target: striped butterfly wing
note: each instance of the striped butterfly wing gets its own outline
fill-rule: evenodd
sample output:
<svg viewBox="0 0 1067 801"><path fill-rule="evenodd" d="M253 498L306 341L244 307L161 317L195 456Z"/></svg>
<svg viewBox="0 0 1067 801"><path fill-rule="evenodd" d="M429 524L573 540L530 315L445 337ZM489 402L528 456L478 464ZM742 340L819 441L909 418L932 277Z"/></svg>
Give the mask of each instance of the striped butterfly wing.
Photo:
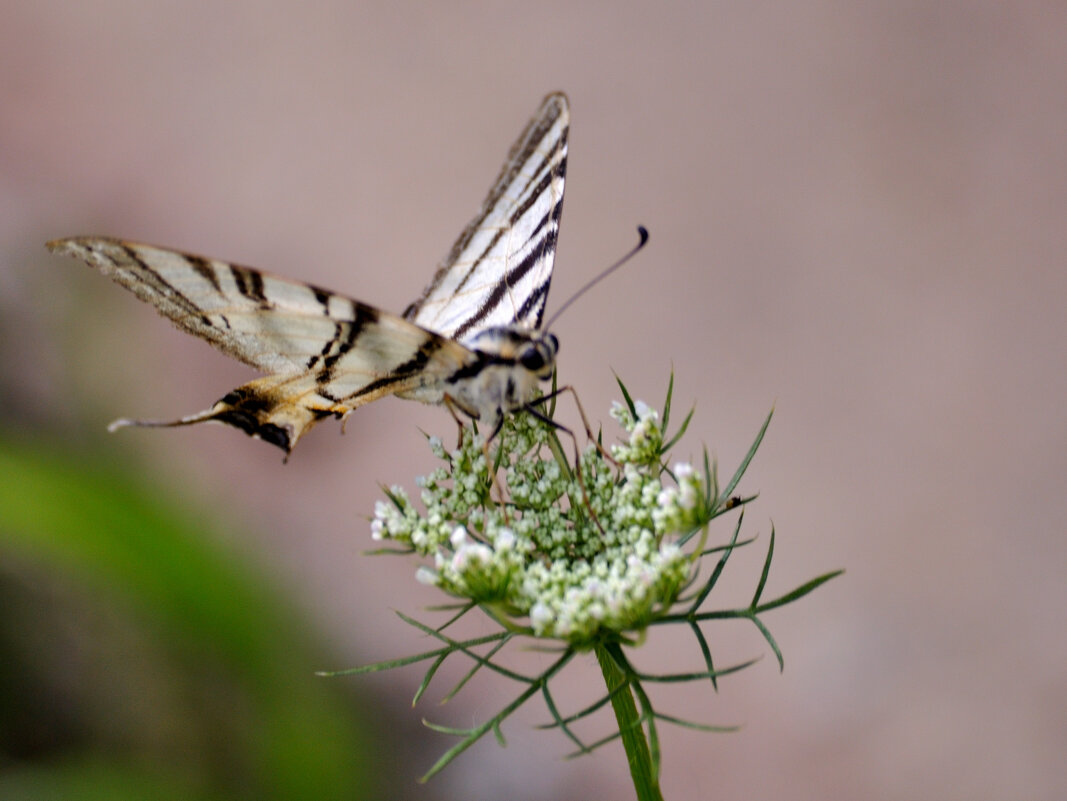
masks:
<svg viewBox="0 0 1067 801"><path fill-rule="evenodd" d="M551 278L563 201L569 121L569 104L563 92L548 95L512 148L478 215L465 228L420 298L405 310L404 317L420 326L465 343L485 329L515 325L532 330L540 327Z"/></svg>
<svg viewBox="0 0 1067 801"><path fill-rule="evenodd" d="M85 237L49 242L51 251L80 258L134 293L182 329L268 375L237 388L205 412L158 425L184 425L212 420L229 423L288 450L315 422L327 416L343 416L362 405L388 394L418 392L422 387L439 385L449 376L478 360L469 349L377 308L319 288L214 259L114 239Z"/></svg>

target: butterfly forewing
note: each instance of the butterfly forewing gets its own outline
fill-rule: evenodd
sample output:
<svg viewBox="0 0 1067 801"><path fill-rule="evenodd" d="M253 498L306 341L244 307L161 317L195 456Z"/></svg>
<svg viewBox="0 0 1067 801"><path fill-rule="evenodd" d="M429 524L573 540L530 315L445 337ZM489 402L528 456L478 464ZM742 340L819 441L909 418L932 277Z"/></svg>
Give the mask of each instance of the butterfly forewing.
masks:
<svg viewBox="0 0 1067 801"><path fill-rule="evenodd" d="M463 231L422 296L405 313L405 318L463 343L486 328L513 325L539 329L551 278L562 207L566 167L569 109L566 95L557 92L546 97L538 111L514 145L481 210Z"/></svg>

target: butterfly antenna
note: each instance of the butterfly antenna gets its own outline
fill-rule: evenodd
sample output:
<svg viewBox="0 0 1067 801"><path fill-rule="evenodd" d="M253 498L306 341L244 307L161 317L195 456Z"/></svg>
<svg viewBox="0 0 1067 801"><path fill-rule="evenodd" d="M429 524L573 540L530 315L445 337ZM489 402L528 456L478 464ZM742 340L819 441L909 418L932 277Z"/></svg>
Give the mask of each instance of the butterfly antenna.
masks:
<svg viewBox="0 0 1067 801"><path fill-rule="evenodd" d="M544 331L549 331L554 323L562 314L568 308L579 298L595 285L622 266L640 251L648 241L649 237L648 230L642 225L638 225L639 243L613 264L594 277L570 297L552 316L543 328Z"/></svg>

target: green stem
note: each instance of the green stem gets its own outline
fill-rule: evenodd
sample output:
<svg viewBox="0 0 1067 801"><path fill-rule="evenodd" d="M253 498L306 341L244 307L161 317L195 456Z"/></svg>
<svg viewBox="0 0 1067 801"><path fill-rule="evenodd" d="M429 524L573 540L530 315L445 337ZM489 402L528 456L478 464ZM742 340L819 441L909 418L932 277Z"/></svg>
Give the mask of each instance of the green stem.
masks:
<svg viewBox="0 0 1067 801"><path fill-rule="evenodd" d="M637 708L630 688L620 689L628 679L621 667L622 661L614 659L613 652L621 650L617 644L595 646L595 651L609 692L626 753L638 801L663 801L658 784L658 772L654 767Z"/></svg>

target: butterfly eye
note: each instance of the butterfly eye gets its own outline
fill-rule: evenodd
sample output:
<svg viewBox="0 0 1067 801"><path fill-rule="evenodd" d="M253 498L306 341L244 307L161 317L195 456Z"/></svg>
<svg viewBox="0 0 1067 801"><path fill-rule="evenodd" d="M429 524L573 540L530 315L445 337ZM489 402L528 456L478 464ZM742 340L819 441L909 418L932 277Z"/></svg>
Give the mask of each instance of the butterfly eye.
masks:
<svg viewBox="0 0 1067 801"><path fill-rule="evenodd" d="M545 365L545 359L539 348L532 346L523 353L520 358L520 362L524 368L532 372L536 373L543 369Z"/></svg>

